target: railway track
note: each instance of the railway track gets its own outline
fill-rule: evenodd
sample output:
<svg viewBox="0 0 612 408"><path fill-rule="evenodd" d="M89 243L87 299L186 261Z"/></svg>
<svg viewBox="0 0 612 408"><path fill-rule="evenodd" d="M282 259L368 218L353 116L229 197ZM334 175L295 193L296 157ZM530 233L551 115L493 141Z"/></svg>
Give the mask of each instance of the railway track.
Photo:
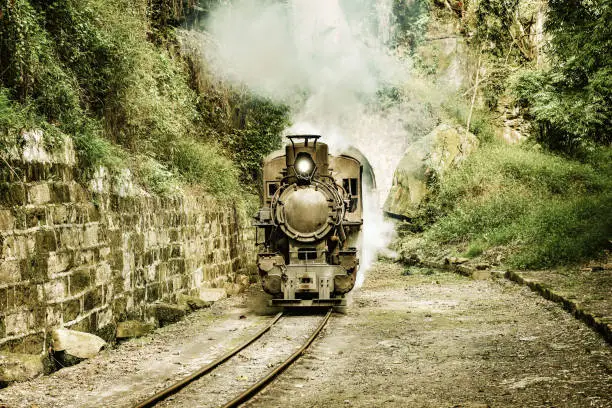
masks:
<svg viewBox="0 0 612 408"><path fill-rule="evenodd" d="M267 325L245 341L236 347L200 369L134 406L134 408L146 408L155 406L165 404L169 398L177 394L186 387L195 383L199 383L201 379L209 374L213 375L215 370L223 366L224 367L226 362L235 358L244 350L254 343L273 328L283 317L283 313L278 313ZM325 326L331 315L333 309L330 309L319 323L313 332L301 346L281 363L277 365L271 370L266 372L260 379L229 401L218 405L220 407L227 408L236 407L252 398L270 382L285 370L303 354L316 338Z"/></svg>

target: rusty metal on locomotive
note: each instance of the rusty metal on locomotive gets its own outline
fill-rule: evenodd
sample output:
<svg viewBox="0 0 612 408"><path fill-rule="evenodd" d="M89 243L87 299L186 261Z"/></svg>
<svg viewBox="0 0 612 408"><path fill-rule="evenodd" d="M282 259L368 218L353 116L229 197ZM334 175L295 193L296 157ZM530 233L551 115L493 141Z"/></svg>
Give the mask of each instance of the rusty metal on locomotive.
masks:
<svg viewBox="0 0 612 408"><path fill-rule="evenodd" d="M270 304L277 306L346 306L345 295L353 289L359 265L358 246L363 222L362 163L351 155L330 155L326 144L318 141L321 136L311 135L288 136L291 143L283 149L273 153L264 160L263 173L263 205L256 215L254 224L257 228L257 240L262 249L258 254L258 267L264 291L274 296Z"/></svg>

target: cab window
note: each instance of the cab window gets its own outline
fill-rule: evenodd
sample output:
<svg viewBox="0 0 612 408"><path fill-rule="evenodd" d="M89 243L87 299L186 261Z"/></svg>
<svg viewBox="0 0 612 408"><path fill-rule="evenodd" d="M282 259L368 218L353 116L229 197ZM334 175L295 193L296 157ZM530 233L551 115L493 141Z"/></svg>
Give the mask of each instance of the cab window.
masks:
<svg viewBox="0 0 612 408"><path fill-rule="evenodd" d="M267 193L268 197L272 198L278 189L278 183L274 182L268 182L267 185Z"/></svg>
<svg viewBox="0 0 612 408"><path fill-rule="evenodd" d="M348 211L351 213L357 209L358 205L359 191L358 182L358 178L344 178L343 181L343 186L344 190L348 193L350 197L350 201Z"/></svg>

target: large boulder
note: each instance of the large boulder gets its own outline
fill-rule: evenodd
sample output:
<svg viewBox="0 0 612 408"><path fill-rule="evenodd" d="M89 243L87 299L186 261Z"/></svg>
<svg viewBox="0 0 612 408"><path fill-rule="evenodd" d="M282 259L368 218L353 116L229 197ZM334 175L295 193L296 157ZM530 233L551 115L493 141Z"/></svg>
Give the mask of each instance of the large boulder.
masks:
<svg viewBox="0 0 612 408"><path fill-rule="evenodd" d="M45 371L44 357L41 355L37 355L10 353L0 353L0 388L9 383L17 381L25 381L36 377L43 374Z"/></svg>
<svg viewBox="0 0 612 408"><path fill-rule="evenodd" d="M464 128L441 124L423 138L408 147L394 174L393 185L384 206L384 210L389 214L403 218L413 218L416 214L418 207L430 192L432 187L443 175L448 169L460 163L473 151L478 147L478 139L472 133L466 132Z"/></svg>
<svg viewBox="0 0 612 408"><path fill-rule="evenodd" d="M55 360L62 366L67 367L78 363L85 359L91 358L98 354L106 345L105 341L94 334L72 330L64 329L55 329L52 333L52 340L54 356Z"/></svg>
<svg viewBox="0 0 612 408"><path fill-rule="evenodd" d="M65 351L66 353L81 359L86 359L91 358L98 354L106 345L106 342L102 339L94 334L72 330L64 329L56 329L52 331L53 348L54 352Z"/></svg>

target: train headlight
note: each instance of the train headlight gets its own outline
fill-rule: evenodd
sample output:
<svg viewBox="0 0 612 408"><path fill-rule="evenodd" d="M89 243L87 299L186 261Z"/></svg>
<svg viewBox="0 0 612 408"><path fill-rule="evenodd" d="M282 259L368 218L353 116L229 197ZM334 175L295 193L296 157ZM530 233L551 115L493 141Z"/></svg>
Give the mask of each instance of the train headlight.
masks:
<svg viewBox="0 0 612 408"><path fill-rule="evenodd" d="M298 178L304 180L309 180L312 176L315 170L315 163L312 158L308 153L304 152L300 152L297 156L295 160L294 165L295 171Z"/></svg>
<svg viewBox="0 0 612 408"><path fill-rule="evenodd" d="M305 174L309 174L312 170L312 165L311 161L306 158L302 158L302 159L296 162L296 168L298 172L298 173Z"/></svg>

